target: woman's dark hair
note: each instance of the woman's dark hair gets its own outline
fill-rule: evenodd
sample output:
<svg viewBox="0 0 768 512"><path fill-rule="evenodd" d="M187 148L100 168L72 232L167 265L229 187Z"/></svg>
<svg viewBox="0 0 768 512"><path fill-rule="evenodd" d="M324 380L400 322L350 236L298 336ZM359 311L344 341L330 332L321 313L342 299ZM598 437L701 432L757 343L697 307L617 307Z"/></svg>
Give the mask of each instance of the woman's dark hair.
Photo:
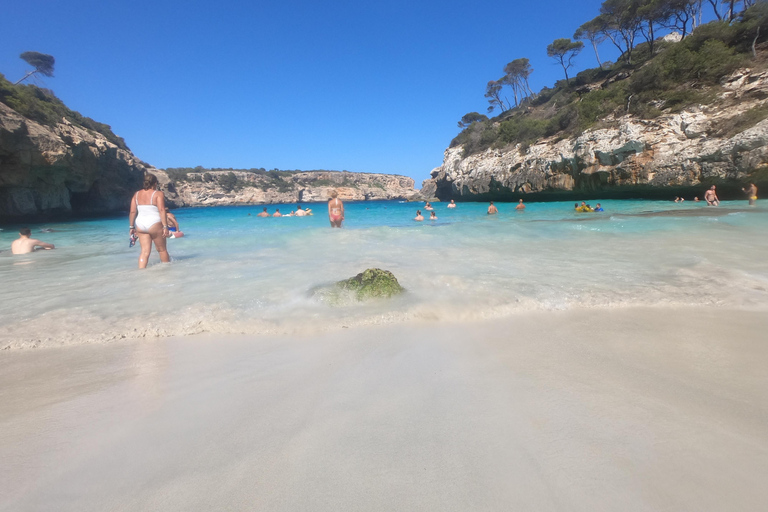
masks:
<svg viewBox="0 0 768 512"><path fill-rule="evenodd" d="M143 182L143 189L145 190L149 190L156 187L158 182L157 177L150 173L146 173Z"/></svg>

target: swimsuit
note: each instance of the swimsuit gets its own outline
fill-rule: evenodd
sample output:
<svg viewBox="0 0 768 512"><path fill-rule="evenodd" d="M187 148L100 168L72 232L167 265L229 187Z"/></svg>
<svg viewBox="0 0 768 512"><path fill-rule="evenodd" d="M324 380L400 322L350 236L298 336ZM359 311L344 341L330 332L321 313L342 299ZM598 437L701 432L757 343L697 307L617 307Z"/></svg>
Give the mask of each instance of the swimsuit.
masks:
<svg viewBox="0 0 768 512"><path fill-rule="evenodd" d="M155 190L150 199L150 204L146 205L140 205L138 202L138 195L136 195L136 202L138 214L135 220L135 225L138 230L142 232L148 233L150 228L155 224L160 223L161 221L159 210L154 204L151 204L156 192Z"/></svg>
<svg viewBox="0 0 768 512"><path fill-rule="evenodd" d="M341 209L337 207L332 207L329 216L330 216L330 220L336 222L342 220ZM334 203L338 205L338 202Z"/></svg>

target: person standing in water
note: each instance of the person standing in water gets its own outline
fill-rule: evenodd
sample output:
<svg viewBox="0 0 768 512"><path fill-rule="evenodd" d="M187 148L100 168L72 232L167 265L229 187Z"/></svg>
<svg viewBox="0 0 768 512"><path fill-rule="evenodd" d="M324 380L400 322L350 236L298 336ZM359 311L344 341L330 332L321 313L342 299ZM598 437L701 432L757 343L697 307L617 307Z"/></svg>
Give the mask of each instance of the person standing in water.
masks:
<svg viewBox="0 0 768 512"><path fill-rule="evenodd" d="M164 193L157 190L158 182L155 175L148 173L144 176L143 189L135 193L131 201L129 219L131 235L137 234L141 247L141 252L139 258L139 268L143 270L147 266L153 242L163 264L170 263L170 257L166 248L166 239L169 235Z"/></svg>
<svg viewBox="0 0 768 512"><path fill-rule="evenodd" d="M748 195L749 205L754 206L757 199L757 195L758 189L754 183L749 183L749 187L741 189Z"/></svg>
<svg viewBox="0 0 768 512"><path fill-rule="evenodd" d="M328 203L328 211L330 223L332 228L341 228L344 220L344 206L342 201L338 197L338 192L334 189L331 193L331 198Z"/></svg>
<svg viewBox="0 0 768 512"><path fill-rule="evenodd" d="M430 220L437 220L438 218L435 211L434 210L430 212Z"/></svg>
<svg viewBox="0 0 768 512"><path fill-rule="evenodd" d="M31 239L31 229L24 227L19 230L20 237L11 243L11 252L15 255L31 253L37 250L38 248L46 250L56 249L55 248L54 244L46 243L36 239Z"/></svg>
<svg viewBox="0 0 768 512"><path fill-rule="evenodd" d="M715 192L716 186L712 185L709 190L705 191L704 199L707 203L708 206L719 206L719 200Z"/></svg>
<svg viewBox="0 0 768 512"><path fill-rule="evenodd" d="M423 221L424 219L420 210L417 210L416 215L417 216L413 219L416 221Z"/></svg>
<svg viewBox="0 0 768 512"><path fill-rule="evenodd" d="M525 209L526 207L523 202L523 199L520 199L518 204L515 209L521 211Z"/></svg>
<svg viewBox="0 0 768 512"><path fill-rule="evenodd" d="M447 206L447 208L456 208L456 205L454 200L452 198L450 202Z"/></svg>
<svg viewBox="0 0 768 512"><path fill-rule="evenodd" d="M497 208L494 204L493 201L490 201L489 208L488 206L487 214L490 215L498 213L498 209Z"/></svg>
<svg viewBox="0 0 768 512"><path fill-rule="evenodd" d="M264 207L262 212L257 215L259 217L269 217L270 215L267 210L267 207Z"/></svg>

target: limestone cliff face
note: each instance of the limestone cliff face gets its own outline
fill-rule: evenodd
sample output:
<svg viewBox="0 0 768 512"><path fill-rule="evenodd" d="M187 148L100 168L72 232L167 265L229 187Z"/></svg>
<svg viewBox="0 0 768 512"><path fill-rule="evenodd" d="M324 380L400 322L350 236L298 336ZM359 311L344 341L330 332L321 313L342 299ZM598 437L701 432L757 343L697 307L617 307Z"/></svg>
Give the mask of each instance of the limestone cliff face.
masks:
<svg viewBox="0 0 768 512"><path fill-rule="evenodd" d="M224 177L230 173L226 171L191 173L183 180L171 180L165 172L159 171L158 175L170 204L174 206L214 206L238 204L306 203L327 201L332 190L336 190L341 200L375 200L410 199L417 195L413 179L398 175L324 171L313 171L290 173L281 173L280 179L274 179L267 175L236 171L232 172L237 180L237 186L232 189L224 188Z"/></svg>
<svg viewBox="0 0 768 512"><path fill-rule="evenodd" d="M70 214L101 214L126 211L133 193L141 187L145 171L156 174L165 191L169 206L207 206L241 204L326 201L331 189L336 189L343 200L407 199L416 195L413 179L397 175L326 172L281 173L279 178L245 172L236 173L237 187L224 187L225 180L219 181L226 172L207 173L209 181L203 181L203 174L187 176L192 180L172 180L168 174L141 161L129 151L120 148L100 134L72 124L65 119L53 126L45 126L22 116L4 104L0 103L0 220L24 220Z"/></svg>
<svg viewBox="0 0 768 512"><path fill-rule="evenodd" d="M63 213L98 214L126 209L131 196L140 186L145 171L154 169L109 141L102 135L71 124L64 119L51 128L21 116L0 102L0 219L25 219Z"/></svg>
<svg viewBox="0 0 768 512"><path fill-rule="evenodd" d="M563 140L543 140L526 148L518 146L501 150L492 149L465 157L463 147L450 148L445 152L443 165L432 171L431 179L425 181L421 191L425 197L437 197L442 200L515 199L527 196L538 199L584 197L667 197L678 194L701 195L708 184L716 184L721 193L736 195L747 180L768 187L768 119L746 128L748 118L760 108L768 105L768 72L756 72L746 69L735 73L723 82L725 91L715 103L676 114L667 114L651 120L643 120L627 116L608 119L609 128L588 130L577 137Z"/></svg>

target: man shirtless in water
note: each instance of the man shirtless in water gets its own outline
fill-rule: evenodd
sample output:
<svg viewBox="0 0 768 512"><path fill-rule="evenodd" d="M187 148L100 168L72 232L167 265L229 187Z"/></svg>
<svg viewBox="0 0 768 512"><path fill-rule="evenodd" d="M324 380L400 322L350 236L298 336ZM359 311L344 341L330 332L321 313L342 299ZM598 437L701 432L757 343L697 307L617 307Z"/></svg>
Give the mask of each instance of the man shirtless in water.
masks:
<svg viewBox="0 0 768 512"><path fill-rule="evenodd" d="M708 206L719 206L719 200L715 192L716 186L712 185L710 189L705 192L704 199L706 201Z"/></svg>
<svg viewBox="0 0 768 512"><path fill-rule="evenodd" d="M490 215L498 213L498 210L496 206L494 205L493 201L490 201L490 204L487 211L487 214Z"/></svg>
<svg viewBox="0 0 768 512"><path fill-rule="evenodd" d="M754 183L750 183L748 188L744 188L742 189L748 197L749 203L750 206L754 206L757 199L757 195L758 189Z"/></svg>
<svg viewBox="0 0 768 512"><path fill-rule="evenodd" d="M331 194L331 198L328 203L328 210L331 227L340 228L342 227L342 223L344 219L344 206L342 201L338 199L338 193L334 190Z"/></svg>
<svg viewBox="0 0 768 512"><path fill-rule="evenodd" d="M12 254L16 255L21 254L25 254L33 252L39 248L47 250L55 249L54 245L31 238L31 230L28 228L22 228L19 230L20 238L12 242L11 248Z"/></svg>

